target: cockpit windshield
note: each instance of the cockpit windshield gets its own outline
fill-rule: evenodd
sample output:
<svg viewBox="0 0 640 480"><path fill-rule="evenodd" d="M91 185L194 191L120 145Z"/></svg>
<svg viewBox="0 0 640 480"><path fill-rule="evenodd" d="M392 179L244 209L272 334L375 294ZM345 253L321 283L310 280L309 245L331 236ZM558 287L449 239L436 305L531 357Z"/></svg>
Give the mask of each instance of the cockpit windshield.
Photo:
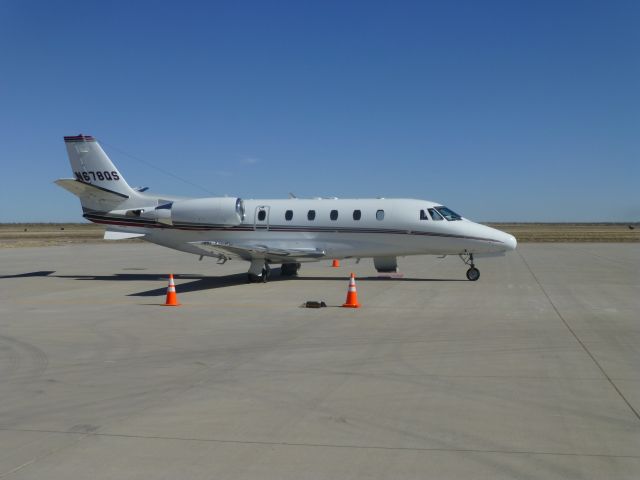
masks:
<svg viewBox="0 0 640 480"><path fill-rule="evenodd" d="M462 217L450 209L444 206L433 207L439 213L448 221L455 221L460 220L463 218Z"/></svg>

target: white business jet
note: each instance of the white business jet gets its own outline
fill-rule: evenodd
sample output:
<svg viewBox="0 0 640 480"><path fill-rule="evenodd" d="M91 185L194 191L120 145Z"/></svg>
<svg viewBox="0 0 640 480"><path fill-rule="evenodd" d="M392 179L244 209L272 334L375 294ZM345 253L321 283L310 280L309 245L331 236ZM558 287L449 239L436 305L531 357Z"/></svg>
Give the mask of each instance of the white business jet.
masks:
<svg viewBox="0 0 640 480"><path fill-rule="evenodd" d="M442 205L427 200L378 198L374 199L300 198L254 200L226 197L186 198L152 195L131 187L94 138L86 135L64 137L69 158L75 179L59 179L55 183L79 197L85 218L95 223L106 224L105 238L114 240L138 237L153 243L197 255L216 257L221 264L233 258L249 261L248 282L267 282L272 264L281 264L281 276L296 276L301 263L327 259L372 258L377 272L397 272L397 256L420 255L458 255L469 268L466 273L468 280L477 281L480 274L474 263L474 257L501 255L516 248L516 239L510 234L470 221Z"/></svg>

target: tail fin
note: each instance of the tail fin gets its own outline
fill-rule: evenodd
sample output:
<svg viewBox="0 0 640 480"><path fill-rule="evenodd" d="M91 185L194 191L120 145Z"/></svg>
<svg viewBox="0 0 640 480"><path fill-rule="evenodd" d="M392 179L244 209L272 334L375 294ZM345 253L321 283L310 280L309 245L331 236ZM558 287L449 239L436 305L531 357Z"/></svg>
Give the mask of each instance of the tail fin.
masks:
<svg viewBox="0 0 640 480"><path fill-rule="evenodd" d="M136 193L127 183L116 167L111 161L94 137L81 134L77 136L68 136L64 137L66 147L68 155L76 180L119 194L131 196Z"/></svg>
<svg viewBox="0 0 640 480"><path fill-rule="evenodd" d="M84 210L110 210L122 205L132 205L139 199L140 194L129 186L123 177L93 136L81 135L64 137L66 148L75 179L63 179L56 181L57 184L79 197Z"/></svg>

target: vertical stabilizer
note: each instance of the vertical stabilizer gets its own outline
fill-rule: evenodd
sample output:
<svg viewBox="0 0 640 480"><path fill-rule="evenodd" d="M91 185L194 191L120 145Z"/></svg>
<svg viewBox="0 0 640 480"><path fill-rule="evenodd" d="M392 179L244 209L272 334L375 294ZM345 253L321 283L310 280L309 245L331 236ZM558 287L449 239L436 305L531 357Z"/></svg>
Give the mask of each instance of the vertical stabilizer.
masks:
<svg viewBox="0 0 640 480"><path fill-rule="evenodd" d="M129 196L135 196L136 192L129 186L123 177L101 147L94 137L81 134L77 136L68 136L64 137L68 155L76 180L113 192Z"/></svg>

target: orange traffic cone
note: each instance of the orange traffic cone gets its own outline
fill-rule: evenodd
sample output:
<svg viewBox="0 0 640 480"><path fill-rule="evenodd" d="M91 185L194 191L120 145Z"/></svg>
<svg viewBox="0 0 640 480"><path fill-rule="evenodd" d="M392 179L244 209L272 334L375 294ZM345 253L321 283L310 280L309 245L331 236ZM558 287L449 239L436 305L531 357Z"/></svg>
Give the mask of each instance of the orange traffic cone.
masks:
<svg viewBox="0 0 640 480"><path fill-rule="evenodd" d="M338 268L340 267L340 263L339 260L335 259L333 259L332 263L332 267L334 268Z"/></svg>
<svg viewBox="0 0 640 480"><path fill-rule="evenodd" d="M169 283L166 296L166 300L164 306L179 306L181 305L178 300L174 281L173 274L169 274Z"/></svg>
<svg viewBox="0 0 640 480"><path fill-rule="evenodd" d="M355 282L355 277L354 273L351 273L350 279L346 301L341 307L358 308L362 305L358 304L356 285Z"/></svg>

